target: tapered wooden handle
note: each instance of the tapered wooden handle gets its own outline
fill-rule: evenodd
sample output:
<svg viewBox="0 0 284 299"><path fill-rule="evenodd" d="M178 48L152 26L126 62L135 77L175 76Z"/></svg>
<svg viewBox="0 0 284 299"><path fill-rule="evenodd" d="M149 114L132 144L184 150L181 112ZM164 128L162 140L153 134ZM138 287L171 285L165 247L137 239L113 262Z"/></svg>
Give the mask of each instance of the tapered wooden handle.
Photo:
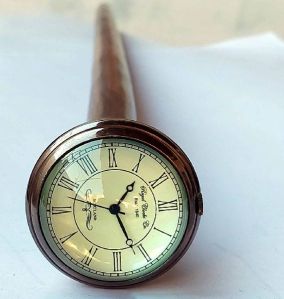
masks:
<svg viewBox="0 0 284 299"><path fill-rule="evenodd" d="M93 71L93 78L91 94L88 117L88 121L93 121L111 119L119 119L136 120L136 110L132 84L122 41L119 33L116 28L111 12L108 6L104 4L99 7L96 20L96 30L95 47Z"/></svg>

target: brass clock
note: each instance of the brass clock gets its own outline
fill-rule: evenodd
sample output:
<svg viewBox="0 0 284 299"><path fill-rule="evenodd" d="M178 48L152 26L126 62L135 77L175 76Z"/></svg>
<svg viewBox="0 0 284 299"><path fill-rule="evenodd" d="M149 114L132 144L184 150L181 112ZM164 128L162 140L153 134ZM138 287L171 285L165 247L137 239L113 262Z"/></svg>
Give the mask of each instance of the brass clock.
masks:
<svg viewBox="0 0 284 299"><path fill-rule="evenodd" d="M154 278L172 267L183 255L194 238L203 209L199 183L192 165L181 149L168 137L151 127L136 121L134 101L130 78L122 45L115 27L108 7L102 6L98 12L95 63L89 122L72 129L58 138L46 149L37 162L32 172L28 185L26 207L28 223L35 242L50 262L67 275L82 282L102 287L125 287Z"/></svg>

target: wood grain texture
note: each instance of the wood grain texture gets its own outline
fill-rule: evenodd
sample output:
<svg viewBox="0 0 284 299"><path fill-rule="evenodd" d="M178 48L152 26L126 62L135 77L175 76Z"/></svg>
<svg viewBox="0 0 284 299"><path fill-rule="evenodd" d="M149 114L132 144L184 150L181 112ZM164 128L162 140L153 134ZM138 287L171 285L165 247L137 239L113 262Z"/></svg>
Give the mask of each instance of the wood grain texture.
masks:
<svg viewBox="0 0 284 299"><path fill-rule="evenodd" d="M136 111L132 85L122 41L119 33L116 28L110 9L107 5L103 5L98 8L96 27L95 51L94 55L93 78L90 103L89 108L88 120L90 121L112 119L119 119L136 120Z"/></svg>

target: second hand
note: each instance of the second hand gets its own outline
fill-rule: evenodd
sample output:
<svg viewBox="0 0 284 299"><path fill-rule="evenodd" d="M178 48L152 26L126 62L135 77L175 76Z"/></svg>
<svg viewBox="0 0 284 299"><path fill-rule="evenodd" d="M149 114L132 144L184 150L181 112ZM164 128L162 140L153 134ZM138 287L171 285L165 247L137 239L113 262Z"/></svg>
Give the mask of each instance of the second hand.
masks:
<svg viewBox="0 0 284 299"><path fill-rule="evenodd" d="M69 198L76 201L87 204L91 204L90 205L105 209L110 211L111 210L107 207L102 206L95 203L89 202L90 201L80 200L80 199L68 196L68 198ZM117 213L125 215L125 212L120 211Z"/></svg>

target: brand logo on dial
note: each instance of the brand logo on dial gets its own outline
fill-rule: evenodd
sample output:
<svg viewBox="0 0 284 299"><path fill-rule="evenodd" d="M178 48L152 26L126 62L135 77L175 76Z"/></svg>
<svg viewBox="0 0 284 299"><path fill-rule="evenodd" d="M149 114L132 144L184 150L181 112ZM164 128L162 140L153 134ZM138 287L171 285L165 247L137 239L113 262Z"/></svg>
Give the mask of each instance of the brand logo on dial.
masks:
<svg viewBox="0 0 284 299"><path fill-rule="evenodd" d="M139 192L137 197L134 197L135 211L135 216L138 218L143 218L143 221L141 222L143 229L147 229L152 223L146 218L148 218L148 214L149 204L148 205L146 194L147 196L147 187L143 185L141 186L140 187L140 192Z"/></svg>
<svg viewBox="0 0 284 299"><path fill-rule="evenodd" d="M95 196L93 196L92 191L91 189L87 189L85 196L85 202L86 202L83 208L82 209L86 214L86 227L88 230L92 230L94 226L93 225L92 223L97 220L97 208L96 203L97 203L99 198Z"/></svg>

